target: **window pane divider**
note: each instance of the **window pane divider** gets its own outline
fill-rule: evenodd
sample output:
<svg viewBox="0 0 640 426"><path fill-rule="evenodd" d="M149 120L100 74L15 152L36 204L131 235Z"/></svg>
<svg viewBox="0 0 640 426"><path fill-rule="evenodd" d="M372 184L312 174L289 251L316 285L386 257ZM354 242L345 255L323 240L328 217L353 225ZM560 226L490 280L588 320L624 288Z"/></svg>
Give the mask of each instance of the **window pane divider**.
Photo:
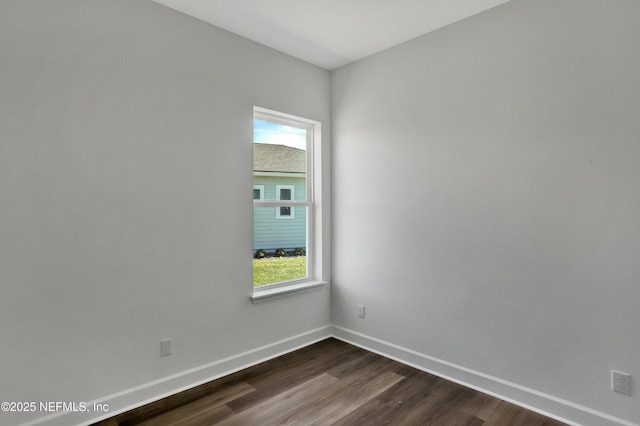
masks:
<svg viewBox="0 0 640 426"><path fill-rule="evenodd" d="M286 207L290 206L294 207L296 206L305 207L309 207L313 204L309 201L301 200L254 200L254 206L259 207Z"/></svg>

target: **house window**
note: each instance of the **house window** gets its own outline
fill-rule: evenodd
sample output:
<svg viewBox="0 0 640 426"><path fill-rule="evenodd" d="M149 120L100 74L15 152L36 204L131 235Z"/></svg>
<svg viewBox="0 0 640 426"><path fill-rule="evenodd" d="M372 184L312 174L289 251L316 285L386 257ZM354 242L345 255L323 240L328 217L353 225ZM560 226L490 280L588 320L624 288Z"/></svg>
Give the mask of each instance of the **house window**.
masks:
<svg viewBox="0 0 640 426"><path fill-rule="evenodd" d="M253 216L254 288L252 300L257 301L321 285L313 269L317 258L316 224L314 220L316 205L314 184L319 181L319 163L314 164L314 152L319 152L313 142L320 142L320 123L286 114L255 107L253 125L254 134L253 149Z"/></svg>
<svg viewBox="0 0 640 426"><path fill-rule="evenodd" d="M295 185L276 185L276 195L278 200L287 200L287 201L295 199ZM276 219L295 219L295 214L293 209L289 206L281 206L276 208Z"/></svg>
<svg viewBox="0 0 640 426"><path fill-rule="evenodd" d="M253 185L253 199L256 200L264 200L264 185Z"/></svg>

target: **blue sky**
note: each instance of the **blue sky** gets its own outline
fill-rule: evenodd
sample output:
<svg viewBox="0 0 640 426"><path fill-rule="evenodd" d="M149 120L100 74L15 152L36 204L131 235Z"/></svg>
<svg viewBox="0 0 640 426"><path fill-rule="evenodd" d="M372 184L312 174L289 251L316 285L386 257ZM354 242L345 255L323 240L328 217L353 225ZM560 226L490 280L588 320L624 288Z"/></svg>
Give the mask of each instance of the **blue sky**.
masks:
<svg viewBox="0 0 640 426"><path fill-rule="evenodd" d="M306 131L307 130L266 121L254 119L253 123L254 129L254 143L265 143L286 145L301 149L306 149Z"/></svg>

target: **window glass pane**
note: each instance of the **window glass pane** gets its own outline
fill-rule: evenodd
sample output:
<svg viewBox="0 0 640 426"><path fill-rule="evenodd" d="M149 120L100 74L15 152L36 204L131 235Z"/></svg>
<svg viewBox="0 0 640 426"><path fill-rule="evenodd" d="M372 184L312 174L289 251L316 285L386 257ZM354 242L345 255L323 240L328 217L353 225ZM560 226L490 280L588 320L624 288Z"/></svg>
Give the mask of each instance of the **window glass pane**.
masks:
<svg viewBox="0 0 640 426"><path fill-rule="evenodd" d="M307 154L307 129L258 119L254 120L253 166L254 172L254 185L265 185L265 191L263 195L265 200L306 200ZM295 190L288 191L284 190L278 192L277 186L293 186Z"/></svg>
<svg viewBox="0 0 640 426"><path fill-rule="evenodd" d="M260 198L260 189L253 188L253 199L255 200L259 200Z"/></svg>
<svg viewBox="0 0 640 426"><path fill-rule="evenodd" d="M254 227L253 231L254 245L254 286L270 284L306 278L307 272L306 250L307 246L307 207L287 207L295 218L291 220L275 220L276 213L273 207L254 206Z"/></svg>
<svg viewBox="0 0 640 426"><path fill-rule="evenodd" d="M281 188L280 191L280 200L292 200L291 195L291 189L287 188Z"/></svg>
<svg viewBox="0 0 640 426"><path fill-rule="evenodd" d="M291 207L280 207L280 216L285 216L290 217L291 215Z"/></svg>

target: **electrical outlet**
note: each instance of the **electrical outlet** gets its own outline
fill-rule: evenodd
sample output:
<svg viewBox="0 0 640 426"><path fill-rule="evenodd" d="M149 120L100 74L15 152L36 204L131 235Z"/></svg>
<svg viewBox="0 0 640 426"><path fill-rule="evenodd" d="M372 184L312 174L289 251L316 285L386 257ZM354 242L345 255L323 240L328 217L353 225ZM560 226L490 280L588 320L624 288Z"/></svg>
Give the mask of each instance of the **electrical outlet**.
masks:
<svg viewBox="0 0 640 426"><path fill-rule="evenodd" d="M630 395L630 375L628 374L612 370L612 389L613 391L627 395Z"/></svg>
<svg viewBox="0 0 640 426"><path fill-rule="evenodd" d="M161 357L163 357L171 355L172 351L172 338L167 338L169 339L165 339L161 340Z"/></svg>
<svg viewBox="0 0 640 426"><path fill-rule="evenodd" d="M365 319L365 306L363 305L358 305L358 317L361 318Z"/></svg>

